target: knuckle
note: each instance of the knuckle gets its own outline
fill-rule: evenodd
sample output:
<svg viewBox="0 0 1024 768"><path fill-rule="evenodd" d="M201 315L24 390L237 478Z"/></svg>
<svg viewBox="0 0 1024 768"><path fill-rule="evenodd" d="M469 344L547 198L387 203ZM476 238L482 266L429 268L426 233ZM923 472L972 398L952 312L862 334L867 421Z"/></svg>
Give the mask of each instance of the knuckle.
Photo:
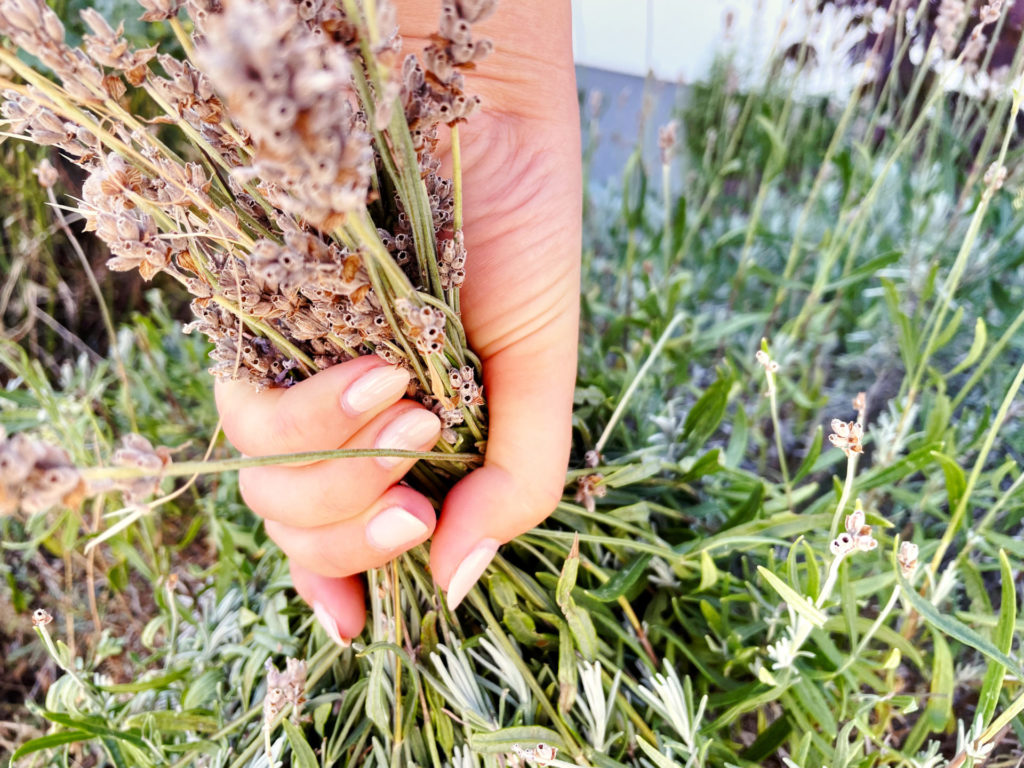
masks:
<svg viewBox="0 0 1024 768"><path fill-rule="evenodd" d="M274 436L275 442L283 446L285 450L290 451L298 450L307 442L308 426L297 411L293 408L283 406L276 409L272 418L269 433Z"/></svg>
<svg viewBox="0 0 1024 768"><path fill-rule="evenodd" d="M353 492L356 484L343 482L341 476L330 477L326 482L318 483L315 491L310 499L311 507L309 511L310 516L320 520L328 521L339 521L351 518L358 510L352 508L358 503L357 494Z"/></svg>
<svg viewBox="0 0 1024 768"><path fill-rule="evenodd" d="M262 478L260 468L249 467L239 470L238 481L239 493L244 503L257 515L261 517L267 517L264 502L264 494L259 492Z"/></svg>
<svg viewBox="0 0 1024 768"><path fill-rule="evenodd" d="M553 512L562 499L564 488L561 477L553 479L533 486L528 497L537 522L544 520Z"/></svg>

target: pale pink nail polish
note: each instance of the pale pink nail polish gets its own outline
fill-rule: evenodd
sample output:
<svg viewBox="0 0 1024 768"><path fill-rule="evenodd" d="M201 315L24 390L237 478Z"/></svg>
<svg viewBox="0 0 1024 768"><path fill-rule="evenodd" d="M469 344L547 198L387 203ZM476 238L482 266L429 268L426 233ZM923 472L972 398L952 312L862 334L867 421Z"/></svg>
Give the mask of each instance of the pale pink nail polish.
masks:
<svg viewBox="0 0 1024 768"><path fill-rule="evenodd" d="M371 369L351 383L341 396L341 408L351 416L357 416L378 406L395 402L405 394L410 378L409 371L396 366L385 366Z"/></svg>
<svg viewBox="0 0 1024 768"><path fill-rule="evenodd" d="M454 610L463 600L482 575L495 556L500 542L494 539L488 538L482 540L468 553L457 567L450 581L446 598L450 610Z"/></svg>
<svg viewBox="0 0 1024 768"><path fill-rule="evenodd" d="M417 408L404 411L380 431L375 444L376 449L407 450L423 450L430 447L431 443L436 440L440 432L440 419L428 410ZM377 462L382 466L389 469L404 461L399 457L378 457Z"/></svg>
<svg viewBox="0 0 1024 768"><path fill-rule="evenodd" d="M315 617L329 638L338 645L344 648L350 646L350 641L342 637L336 621L321 603L314 601L312 606Z"/></svg>
<svg viewBox="0 0 1024 768"><path fill-rule="evenodd" d="M406 547L421 538L429 530L427 525L420 519L401 507L393 506L382 511L373 517L367 525L365 535L368 543L375 549L385 552Z"/></svg>

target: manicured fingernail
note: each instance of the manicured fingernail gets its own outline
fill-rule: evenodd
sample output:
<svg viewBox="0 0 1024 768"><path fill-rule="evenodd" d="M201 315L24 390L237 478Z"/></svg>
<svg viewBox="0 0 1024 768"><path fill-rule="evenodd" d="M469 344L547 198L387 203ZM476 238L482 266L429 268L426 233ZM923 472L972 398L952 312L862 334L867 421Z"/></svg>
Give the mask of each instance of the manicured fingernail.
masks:
<svg viewBox="0 0 1024 768"><path fill-rule="evenodd" d="M401 507L395 506L386 509L374 516L367 525L365 535L368 543L375 549L386 552L405 547L421 538L428 530L428 526L420 519Z"/></svg>
<svg viewBox="0 0 1024 768"><path fill-rule="evenodd" d="M338 645L344 648L349 646L350 642L341 636L337 623L335 620L321 603L314 601L312 606L314 614L316 618L330 639Z"/></svg>
<svg viewBox="0 0 1024 768"><path fill-rule="evenodd" d="M450 581L447 593L447 602L450 610L454 610L462 601L479 579L495 556L500 542L494 539L487 538L482 540L469 552L456 569Z"/></svg>
<svg viewBox="0 0 1024 768"><path fill-rule="evenodd" d="M389 404L396 401L405 394L411 376L406 369L395 366L375 367L354 381L341 396L341 407L349 415L356 416L383 404Z"/></svg>
<svg viewBox="0 0 1024 768"><path fill-rule="evenodd" d="M429 411L419 408L405 411L398 416L379 433L375 445L376 449L401 450L420 450L425 448L430 441L435 441L440 432L440 419ZM377 462L386 468L392 468L404 460L400 457L378 457Z"/></svg>

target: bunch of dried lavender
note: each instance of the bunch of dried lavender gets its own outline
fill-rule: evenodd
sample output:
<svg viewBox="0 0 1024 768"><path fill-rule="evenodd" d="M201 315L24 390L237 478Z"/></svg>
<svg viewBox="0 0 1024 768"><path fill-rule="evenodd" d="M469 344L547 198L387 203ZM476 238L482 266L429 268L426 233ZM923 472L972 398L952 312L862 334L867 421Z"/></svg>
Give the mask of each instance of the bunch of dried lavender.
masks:
<svg viewBox="0 0 1024 768"><path fill-rule="evenodd" d="M224 6L214 0L144 2L143 21L169 21L185 54L183 59L129 45L122 33L90 8L82 14L90 30L81 47L69 46L59 19L41 0L0 0L0 30L17 48L37 58L50 72L35 71L9 47L0 46L0 60L17 78L0 78L5 91L2 112L10 131L57 149L87 172L78 207L87 224L111 248L110 270L137 270L146 279L165 273L194 294L192 330L202 331L214 342L212 374L266 387L286 386L319 370L360 355L373 354L413 372L413 396L442 416L445 428L440 451L454 452L460 444L476 445L485 438L478 360L467 347L459 318L459 288L465 276L467 255L461 228L461 184L457 162L453 179L441 177L435 150L442 125L450 127L454 157L458 152L458 124L478 108L479 98L466 93L463 73L491 51L491 42L473 37L473 25L493 12L496 0L443 0L438 36L421 57L402 55L394 11L386 0L237 0ZM128 93L142 91L161 115L147 120L128 111ZM179 17L182 6L192 24L190 35ZM450 464L443 470L418 467L418 472L455 473Z"/></svg>

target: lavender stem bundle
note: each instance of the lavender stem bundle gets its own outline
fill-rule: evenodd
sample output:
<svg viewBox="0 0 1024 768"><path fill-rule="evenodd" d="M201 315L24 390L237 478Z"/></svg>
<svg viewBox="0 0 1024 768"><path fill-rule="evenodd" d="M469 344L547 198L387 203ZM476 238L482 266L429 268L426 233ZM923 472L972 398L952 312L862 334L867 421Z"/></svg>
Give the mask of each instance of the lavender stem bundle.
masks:
<svg viewBox="0 0 1024 768"><path fill-rule="evenodd" d="M41 0L0 0L0 31L15 47L0 46L0 60L17 79L0 78L4 93L2 114L9 131L56 150L87 173L77 207L90 229L110 248L109 269L138 271L146 281L164 273L190 291L195 319L185 331L202 331L212 342L213 376L245 380L257 388L285 387L332 365L369 353L412 372L409 394L439 415L444 429L438 451L480 453L486 436L479 361L467 346L459 315L459 293L466 267L457 125L479 108L480 99L465 92L464 72L490 53L491 42L473 36L473 26L493 12L495 0L443 0L438 34L420 57L403 54L393 6L384 0L141 0L144 22L169 22L185 55L180 60L151 47L133 48L116 27L91 8L81 14L89 30L80 48L68 45L59 17ZM63 479L54 493L21 495L14 475L3 479L8 509L18 498L66 502L82 490L64 475L70 464L40 457L41 468L59 467ZM435 490L467 470L468 462L416 468ZM456 179L442 177L436 150L442 127L450 126ZM141 92L154 116L134 115L126 105ZM22 52L39 60L40 70L26 64ZM184 8L192 33L179 18Z"/></svg>

